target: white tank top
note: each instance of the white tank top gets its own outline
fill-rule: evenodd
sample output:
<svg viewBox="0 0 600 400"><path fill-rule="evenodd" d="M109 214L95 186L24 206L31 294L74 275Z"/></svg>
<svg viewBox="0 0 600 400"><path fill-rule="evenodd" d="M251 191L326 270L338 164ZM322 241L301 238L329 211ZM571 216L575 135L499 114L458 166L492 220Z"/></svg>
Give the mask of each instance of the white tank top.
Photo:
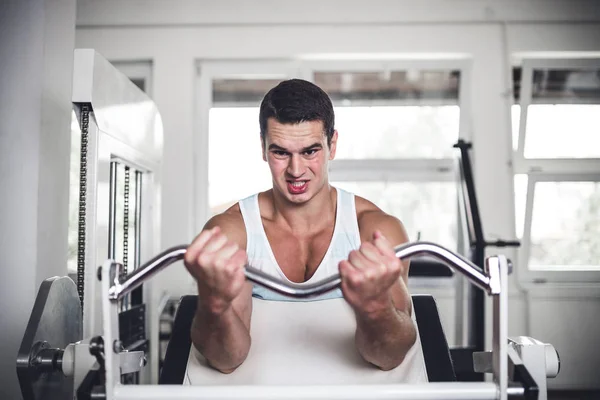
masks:
<svg viewBox="0 0 600 400"><path fill-rule="evenodd" d="M339 262L347 258L351 251L359 248L361 243L355 207L355 198L353 194L340 189L336 187L337 199L335 226L330 244L320 264L311 278L299 285L305 285L320 281L339 272L338 267ZM240 201L239 205L246 229L247 237L246 251L249 265L286 282L291 282L285 275L277 262L264 229L259 208L258 193ZM291 301L296 300L278 294L258 286L253 286L253 296L266 300ZM318 300L343 297L340 289L305 301Z"/></svg>

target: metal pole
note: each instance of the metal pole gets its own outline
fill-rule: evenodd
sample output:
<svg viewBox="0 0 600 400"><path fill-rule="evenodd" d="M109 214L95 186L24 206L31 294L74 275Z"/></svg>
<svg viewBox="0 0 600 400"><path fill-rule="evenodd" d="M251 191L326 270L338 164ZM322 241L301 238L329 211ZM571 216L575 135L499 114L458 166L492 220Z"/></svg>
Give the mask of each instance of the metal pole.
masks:
<svg viewBox="0 0 600 400"><path fill-rule="evenodd" d="M135 257L134 264L134 270L138 269L141 264L141 242L142 234L141 236L142 228L142 195L143 173L139 171L135 171L135 222L134 235L135 239L134 246ZM132 293L131 300L132 305L143 304L143 293L141 288L139 288Z"/></svg>
<svg viewBox="0 0 600 400"><path fill-rule="evenodd" d="M499 400L507 400L508 374L508 357L507 353L508 339L508 334L507 330L508 322L508 295L507 291L508 271L508 262L505 256L496 256L486 259L486 271L490 277L491 285L498 287L492 297L493 301L493 334L492 341L493 373L494 379L499 388Z"/></svg>
<svg viewBox="0 0 600 400"><path fill-rule="evenodd" d="M111 160L110 165L109 197L109 210L108 233L109 237L108 240L108 258L114 260L116 256L116 210L117 188L117 174L118 164Z"/></svg>

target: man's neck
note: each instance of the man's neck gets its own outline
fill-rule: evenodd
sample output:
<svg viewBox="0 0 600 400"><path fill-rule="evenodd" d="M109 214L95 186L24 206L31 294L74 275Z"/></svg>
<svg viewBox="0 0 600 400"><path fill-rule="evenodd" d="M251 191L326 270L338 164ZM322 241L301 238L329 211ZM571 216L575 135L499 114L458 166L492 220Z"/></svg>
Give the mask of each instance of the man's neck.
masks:
<svg viewBox="0 0 600 400"><path fill-rule="evenodd" d="M289 202L274 190L271 191L272 196L273 218L274 221L295 234L303 235L322 230L324 226L331 225L335 220L336 205L337 201L336 196L336 189L326 184L312 199L307 202L302 204L294 204Z"/></svg>

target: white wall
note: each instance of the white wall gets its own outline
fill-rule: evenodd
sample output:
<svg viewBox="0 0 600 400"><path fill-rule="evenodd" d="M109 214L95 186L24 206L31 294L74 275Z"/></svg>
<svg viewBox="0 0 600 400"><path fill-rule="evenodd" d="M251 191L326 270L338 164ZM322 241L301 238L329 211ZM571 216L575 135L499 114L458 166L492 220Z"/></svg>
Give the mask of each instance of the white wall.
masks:
<svg viewBox="0 0 600 400"><path fill-rule="evenodd" d="M523 51L600 51L600 3L592 0L520 0L494 1L472 0L451 1L433 0L417 2L385 0L359 1L329 0L243 2L239 0L174 1L130 0L125 1L80 1L77 18L76 47L93 47L110 60L153 60L153 96L162 114L165 128L162 243L164 247L190 241L207 217L200 210L206 209L206 160L197 157L198 143L202 143L194 115L197 100L194 89L197 60L285 59L308 54L452 53L465 55L472 59L471 116L468 127L473 139L475 176L486 237L512 238L515 232L511 160L510 107L511 101L510 54ZM542 307L537 296L527 296L511 277L509 334L540 334L542 340L559 340L563 368L558 379L551 383L554 387L590 387L600 384L596 378L598 360L593 358L582 364L578 358L587 354L583 349L593 345L600 330L600 323L589 323L600 311L596 290L575 296L585 309L580 309L577 302L558 299L558 307ZM176 295L193 288L184 269L175 267L161 282L163 288ZM546 334L562 323L564 313L569 313L571 327L586 326L573 341L563 329L560 338ZM578 292L576 288L549 288L557 294ZM440 307L450 314L448 298ZM510 257L516 261L515 251L507 251Z"/></svg>
<svg viewBox="0 0 600 400"><path fill-rule="evenodd" d="M68 210L68 178L69 162L72 54L75 38L75 0L5 0L0 7L0 246L2 278L0 282L0 320L2 336L0 343L0 397L4 399L19 399L20 395L16 373L16 357L39 285L43 279L55 275L66 275Z"/></svg>

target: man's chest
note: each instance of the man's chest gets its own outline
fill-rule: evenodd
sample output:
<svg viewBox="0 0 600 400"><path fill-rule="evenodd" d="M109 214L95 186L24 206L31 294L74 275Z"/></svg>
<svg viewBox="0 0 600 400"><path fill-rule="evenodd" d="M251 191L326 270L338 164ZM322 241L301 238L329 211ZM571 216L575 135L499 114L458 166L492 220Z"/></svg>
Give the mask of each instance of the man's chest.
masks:
<svg viewBox="0 0 600 400"><path fill-rule="evenodd" d="M277 228L273 226L265 226L265 231L271 248L275 257L277 263L282 271L288 279L294 282L304 282L312 277L323 260L329 248L333 233L333 227L324 229L318 232L304 236L296 236Z"/></svg>

